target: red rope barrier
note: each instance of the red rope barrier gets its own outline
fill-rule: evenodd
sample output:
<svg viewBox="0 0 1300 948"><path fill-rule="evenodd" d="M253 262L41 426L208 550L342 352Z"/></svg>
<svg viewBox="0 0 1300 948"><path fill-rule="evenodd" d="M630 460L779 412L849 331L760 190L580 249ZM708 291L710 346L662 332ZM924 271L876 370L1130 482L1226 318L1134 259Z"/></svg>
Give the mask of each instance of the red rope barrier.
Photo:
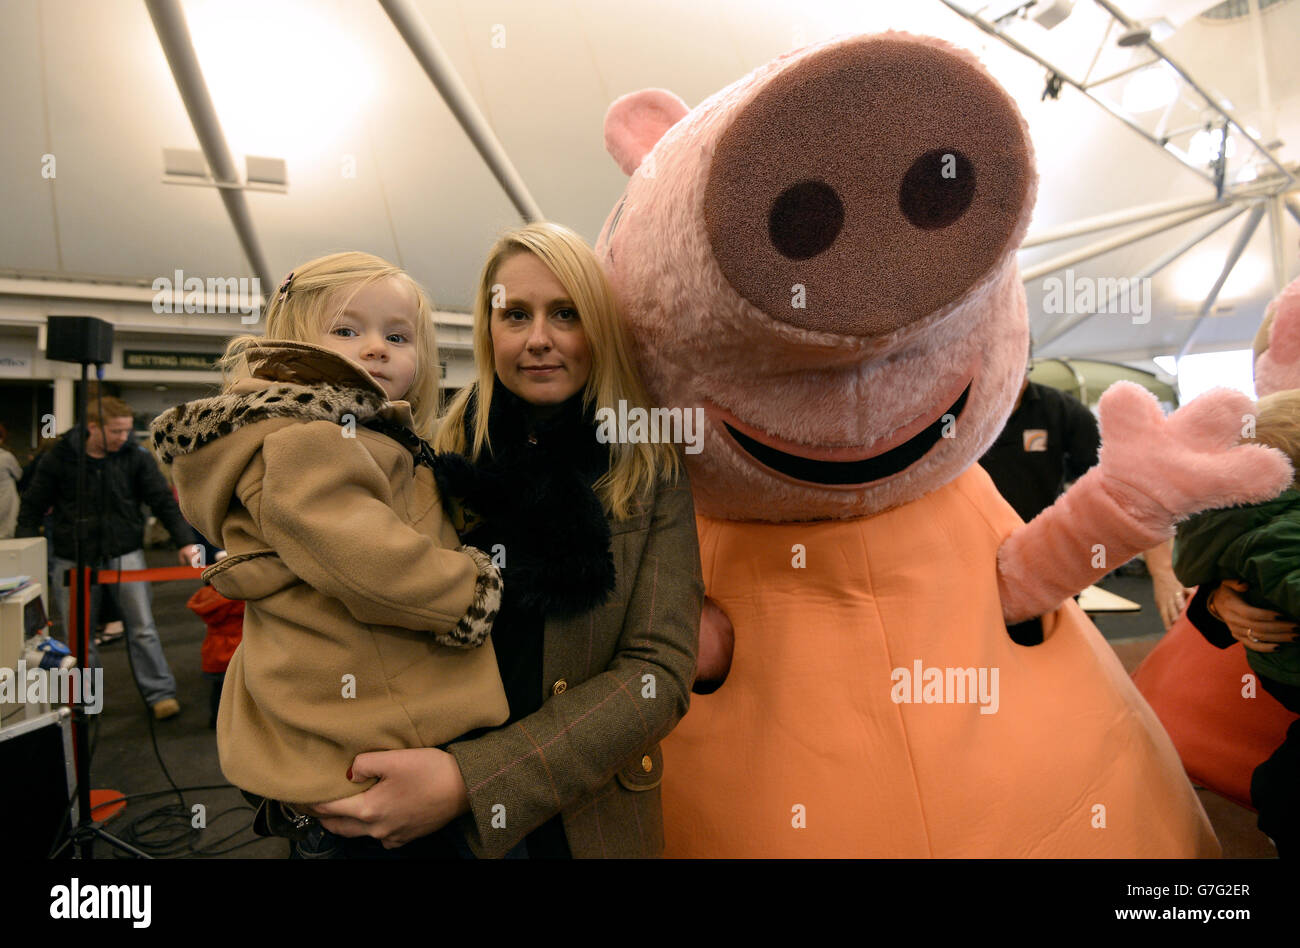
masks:
<svg viewBox="0 0 1300 948"><path fill-rule="evenodd" d="M120 582L149 581L164 581L200 578L204 568L175 566L169 567L150 568L141 570L98 570L96 574L98 585L114 584Z"/></svg>
<svg viewBox="0 0 1300 948"><path fill-rule="evenodd" d="M91 573L95 575L97 585L116 584L122 582L183 580L200 578L204 568L175 566L134 570L96 570L91 567L85 568L81 584L75 583L73 578L77 571L75 566L66 571L69 590L68 641L80 667L86 663L80 648L82 637L73 626L72 613L78 612L89 633L89 610L78 611L78 602L89 603Z"/></svg>

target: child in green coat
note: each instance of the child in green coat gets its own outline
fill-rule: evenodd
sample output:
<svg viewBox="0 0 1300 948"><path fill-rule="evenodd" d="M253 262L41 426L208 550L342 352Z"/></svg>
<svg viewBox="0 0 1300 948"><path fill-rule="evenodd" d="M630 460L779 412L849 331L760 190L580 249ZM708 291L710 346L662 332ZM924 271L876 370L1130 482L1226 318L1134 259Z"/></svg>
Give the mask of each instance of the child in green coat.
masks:
<svg viewBox="0 0 1300 948"><path fill-rule="evenodd" d="M1204 511L1178 526L1172 561L1177 578L1186 586L1215 584L1228 579L1242 580L1250 586L1244 597L1250 605L1275 610L1294 621L1300 621L1300 476L1286 491L1266 503ZM1300 834L1300 722L1293 722L1282 745L1252 774L1251 797L1259 816L1258 827L1274 840L1280 856L1294 851ZM1300 471L1300 389L1270 394L1257 403L1253 434L1242 441L1266 444L1284 452ZM1300 714L1300 643L1290 642L1246 650L1247 659L1261 686L1289 710ZM1221 633L1203 633L1212 644L1224 649L1237 640Z"/></svg>

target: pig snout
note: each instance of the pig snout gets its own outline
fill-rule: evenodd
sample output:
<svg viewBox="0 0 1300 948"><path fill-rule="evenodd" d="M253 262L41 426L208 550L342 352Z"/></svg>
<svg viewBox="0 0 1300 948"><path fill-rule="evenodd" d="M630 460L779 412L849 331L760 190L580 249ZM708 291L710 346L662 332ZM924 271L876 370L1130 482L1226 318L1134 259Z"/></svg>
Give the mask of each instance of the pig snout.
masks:
<svg viewBox="0 0 1300 948"><path fill-rule="evenodd" d="M1035 186L1031 142L1015 104L970 56L920 40L875 37L812 54L777 76L748 103L719 139L705 185L703 212L708 239L721 272L739 294L770 317L804 329L853 336L879 336L898 330L960 299L1012 257L1028 223Z"/></svg>

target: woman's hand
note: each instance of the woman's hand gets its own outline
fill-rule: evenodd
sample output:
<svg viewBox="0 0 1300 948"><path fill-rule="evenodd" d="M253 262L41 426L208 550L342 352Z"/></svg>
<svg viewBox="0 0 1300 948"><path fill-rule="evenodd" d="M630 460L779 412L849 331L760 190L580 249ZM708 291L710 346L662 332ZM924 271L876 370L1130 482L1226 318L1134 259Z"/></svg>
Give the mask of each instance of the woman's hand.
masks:
<svg viewBox="0 0 1300 948"><path fill-rule="evenodd" d="M1295 624L1274 611L1256 608L1247 604L1239 594L1247 590L1247 584L1239 580L1226 580L1210 594L1207 605L1211 613L1227 625L1231 633L1245 648L1262 653L1275 651L1279 644L1294 642L1297 637Z"/></svg>
<svg viewBox="0 0 1300 948"><path fill-rule="evenodd" d="M696 693L709 694L726 679L731 665L734 649L734 627L725 612L708 596L703 602L697 658Z"/></svg>
<svg viewBox="0 0 1300 948"><path fill-rule="evenodd" d="M470 810L466 787L454 756L436 748L419 748L359 754L355 759L349 774L354 783L378 776L379 782L363 793L336 801L303 808L319 818L325 829L336 834L349 837L368 835L380 840L386 849L395 848L440 829L456 817Z"/></svg>

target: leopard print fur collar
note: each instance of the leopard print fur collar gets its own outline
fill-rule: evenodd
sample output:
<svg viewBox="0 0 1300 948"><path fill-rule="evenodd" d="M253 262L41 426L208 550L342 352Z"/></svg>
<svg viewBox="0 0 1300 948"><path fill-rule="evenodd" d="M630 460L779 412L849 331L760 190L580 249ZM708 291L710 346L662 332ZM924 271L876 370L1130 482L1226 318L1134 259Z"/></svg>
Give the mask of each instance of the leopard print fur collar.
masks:
<svg viewBox="0 0 1300 948"><path fill-rule="evenodd" d="M153 451L165 465L172 463L176 457L192 452L240 427L271 418L292 417L308 420L326 420L342 425L350 418L361 426L380 416L387 403L384 398L367 390L324 383L308 385L281 382L258 391L199 399L178 405L160 415L151 425Z"/></svg>

